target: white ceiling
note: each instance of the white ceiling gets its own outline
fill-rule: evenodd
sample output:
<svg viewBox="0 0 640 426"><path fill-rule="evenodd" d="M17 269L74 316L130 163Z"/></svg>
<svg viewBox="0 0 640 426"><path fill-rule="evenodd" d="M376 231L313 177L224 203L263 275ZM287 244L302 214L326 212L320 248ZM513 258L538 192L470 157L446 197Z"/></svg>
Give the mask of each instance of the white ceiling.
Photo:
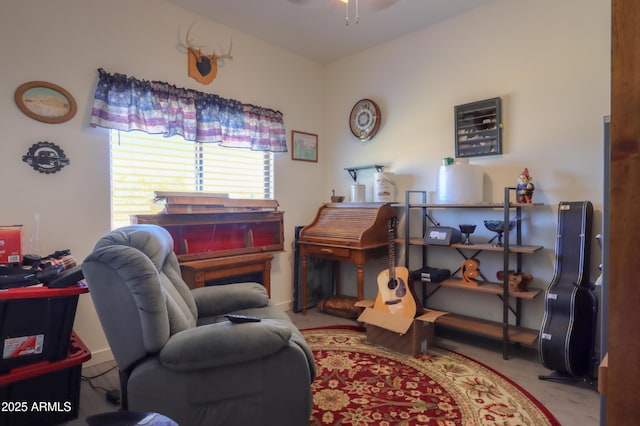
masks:
<svg viewBox="0 0 640 426"><path fill-rule="evenodd" d="M350 13L349 26L345 25L346 7L340 0L165 0L173 4L301 55L319 63L326 64L363 50L416 31L487 3L493 0L349 0ZM355 9L358 1L359 23L355 24ZM191 36L195 45L197 30L196 25Z"/></svg>

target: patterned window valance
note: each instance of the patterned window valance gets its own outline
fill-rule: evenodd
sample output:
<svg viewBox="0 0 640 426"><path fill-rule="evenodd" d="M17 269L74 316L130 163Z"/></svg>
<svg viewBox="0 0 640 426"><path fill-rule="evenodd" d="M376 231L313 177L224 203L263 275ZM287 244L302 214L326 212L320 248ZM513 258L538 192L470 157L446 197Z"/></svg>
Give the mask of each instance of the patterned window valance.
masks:
<svg viewBox="0 0 640 426"><path fill-rule="evenodd" d="M164 82L139 80L122 74L110 74L99 68L99 77L90 122L92 126L126 131L137 130L152 134L161 134L167 137L181 134L186 140L204 143L218 143L222 146L244 148L263 151L287 152L286 133L281 112L189 89L179 88Z"/></svg>

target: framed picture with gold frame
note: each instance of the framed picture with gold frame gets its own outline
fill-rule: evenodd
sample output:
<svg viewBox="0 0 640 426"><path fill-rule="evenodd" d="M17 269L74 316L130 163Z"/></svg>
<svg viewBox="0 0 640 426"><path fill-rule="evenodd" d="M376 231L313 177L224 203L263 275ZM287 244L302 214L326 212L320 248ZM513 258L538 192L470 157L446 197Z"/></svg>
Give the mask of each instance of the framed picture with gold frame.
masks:
<svg viewBox="0 0 640 426"><path fill-rule="evenodd" d="M15 92L15 102L19 109L28 116L39 121L52 124L66 122L75 116L77 109L76 101L70 93L61 87L52 83L41 81L30 81L19 86Z"/></svg>
<svg viewBox="0 0 640 426"><path fill-rule="evenodd" d="M291 150L292 160L296 160L314 162L318 162L318 135L310 133L292 130L291 134L292 148Z"/></svg>

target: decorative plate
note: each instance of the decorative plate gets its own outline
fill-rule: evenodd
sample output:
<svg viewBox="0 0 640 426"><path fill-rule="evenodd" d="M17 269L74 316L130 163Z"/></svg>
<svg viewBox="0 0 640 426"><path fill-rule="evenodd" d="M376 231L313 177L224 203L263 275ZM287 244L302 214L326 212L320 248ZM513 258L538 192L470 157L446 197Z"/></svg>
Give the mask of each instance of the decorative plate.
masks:
<svg viewBox="0 0 640 426"><path fill-rule="evenodd" d="M349 122L351 131L356 137L362 141L369 141L377 132L380 125L381 116L379 107L375 102L369 99L362 99L356 103L351 111Z"/></svg>

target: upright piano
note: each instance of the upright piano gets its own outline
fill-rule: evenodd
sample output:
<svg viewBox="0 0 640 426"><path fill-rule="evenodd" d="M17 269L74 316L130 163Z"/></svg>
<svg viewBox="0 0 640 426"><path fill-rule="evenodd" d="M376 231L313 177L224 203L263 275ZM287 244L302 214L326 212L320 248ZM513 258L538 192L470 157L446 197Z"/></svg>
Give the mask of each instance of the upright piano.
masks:
<svg viewBox="0 0 640 426"><path fill-rule="evenodd" d="M307 286L307 257L318 257L336 261L336 266L341 261L355 263L357 267L357 296L359 300L363 300L364 264L368 259L383 256L387 254L389 238L388 227L390 218L396 215L395 208L387 203L329 203L320 207L312 223L301 230L298 239L301 261L302 313L306 314ZM339 277L339 268L335 268L336 273L335 288L336 294L340 294Z"/></svg>

